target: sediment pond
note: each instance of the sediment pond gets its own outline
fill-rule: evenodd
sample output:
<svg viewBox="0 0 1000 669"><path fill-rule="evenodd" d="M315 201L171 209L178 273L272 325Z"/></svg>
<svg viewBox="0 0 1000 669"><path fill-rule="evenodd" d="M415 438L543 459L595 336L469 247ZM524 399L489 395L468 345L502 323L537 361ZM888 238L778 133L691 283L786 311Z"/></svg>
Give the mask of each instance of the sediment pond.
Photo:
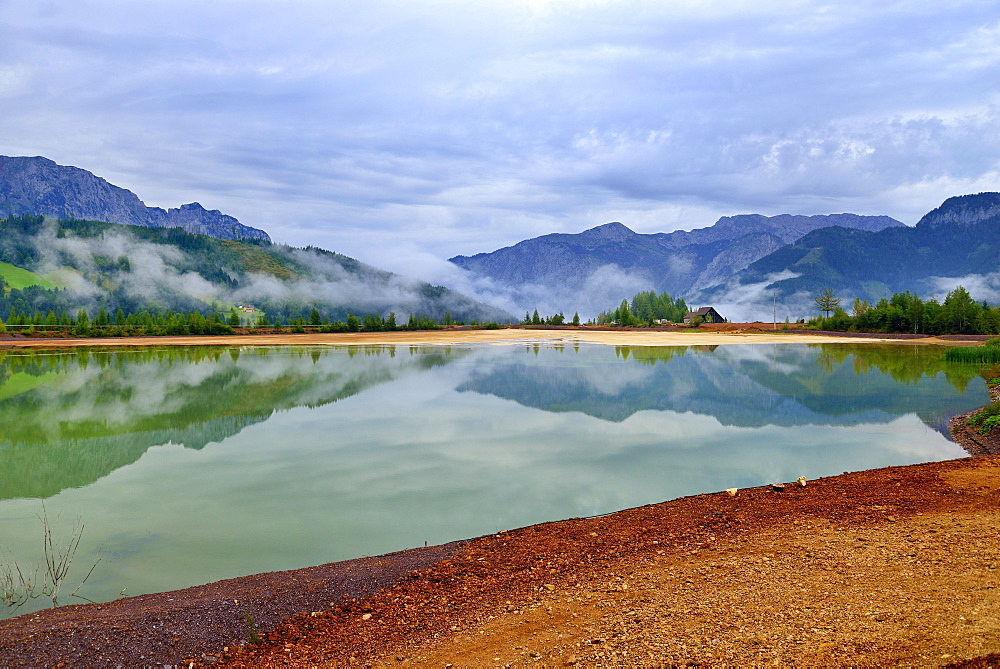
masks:
<svg viewBox="0 0 1000 669"><path fill-rule="evenodd" d="M975 368L944 364L939 348L864 344L627 347L513 343L508 345L230 348L157 348L137 350L7 351L0 361L0 562L25 566L42 563L42 504L58 539L69 537L75 517L83 520L83 536L59 602L73 603L69 595L95 562L100 561L79 594L96 601L193 585L245 574L298 567L460 539L548 520L600 514L695 493L963 456L945 429L949 416L986 404L987 391ZM47 603L40 597L16 612L23 613Z"/></svg>

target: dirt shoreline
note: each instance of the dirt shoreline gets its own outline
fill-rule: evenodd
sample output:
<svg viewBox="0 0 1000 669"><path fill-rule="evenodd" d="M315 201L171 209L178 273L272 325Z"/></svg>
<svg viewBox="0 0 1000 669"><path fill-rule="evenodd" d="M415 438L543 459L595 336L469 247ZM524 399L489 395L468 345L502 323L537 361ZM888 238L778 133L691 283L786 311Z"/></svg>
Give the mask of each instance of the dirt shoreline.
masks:
<svg viewBox="0 0 1000 669"><path fill-rule="evenodd" d="M594 518L558 521L441 546L302 569L237 578L188 589L121 599L107 604L70 606L0 621L0 666L138 665L321 666L409 664L528 665L784 663L829 664L941 664L1000 652L1000 456L981 457L858 472L797 484L698 495ZM509 343L566 341L567 331L554 330L405 332L406 341L331 335L306 343L296 334L265 342L257 335L235 345ZM800 335L675 334L689 344L758 342L758 337L804 344ZM577 342L667 346L662 333L598 333ZM187 344L186 338L152 338L136 345ZM248 644L249 620L264 637L263 643ZM109 341L82 340L82 345L108 346Z"/></svg>
<svg viewBox="0 0 1000 669"><path fill-rule="evenodd" d="M1000 455L1000 430L993 430L987 435L980 434L976 428L967 424L967 419L982 410L981 408L953 416L949 422L949 429L955 441L961 445L966 451L975 456L984 455ZM987 385L991 403L1000 402L1000 384Z"/></svg>
<svg viewBox="0 0 1000 669"><path fill-rule="evenodd" d="M325 666L453 663L460 666L567 665L807 664L820 665L942 664L997 652L1000 627L996 521L1000 520L997 458L974 459L853 473L774 490L769 486L727 494L700 495L589 520L574 519L493 535L467 544L455 556L401 584L349 607L296 616L271 634L264 645L237 648L223 659L231 666Z"/></svg>
<svg viewBox="0 0 1000 669"><path fill-rule="evenodd" d="M720 345L773 343L882 343L953 346L976 345L987 336L955 336L951 337L898 335L871 333L841 333L794 331L765 332L763 323L725 324L682 330L589 328L585 327L540 328L532 327L479 330L456 328L426 331L373 332L318 334L276 334L99 338L35 338L6 335L0 338L0 348L26 348L196 346L390 345L513 344L534 343L651 346Z"/></svg>

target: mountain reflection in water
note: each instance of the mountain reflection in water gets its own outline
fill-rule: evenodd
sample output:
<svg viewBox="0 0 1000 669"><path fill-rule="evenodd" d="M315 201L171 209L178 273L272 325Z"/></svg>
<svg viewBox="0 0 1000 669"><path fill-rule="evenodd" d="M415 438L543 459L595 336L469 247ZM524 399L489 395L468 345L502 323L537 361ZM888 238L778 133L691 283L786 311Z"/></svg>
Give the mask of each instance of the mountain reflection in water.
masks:
<svg viewBox="0 0 1000 669"><path fill-rule="evenodd" d="M766 425L851 425L867 422L887 422L901 415L915 413L927 424L938 426L957 413L967 410L968 398L961 395L974 379L981 382L974 367L945 364L940 349L927 346L910 346L821 344L802 346L781 345L665 347L617 347L612 354L622 361L630 360L638 365L612 364L610 350L589 366L539 366L528 358L499 365L459 386L458 390L489 394L550 412L577 411L606 420L620 422L642 410L686 412L713 416L723 425L758 427Z"/></svg>
<svg viewBox="0 0 1000 669"><path fill-rule="evenodd" d="M445 364L468 351L367 346L342 349L171 347L144 350L122 349L95 352L82 347L70 353L32 352L0 355L0 499L15 497L48 497L65 488L84 486L140 458L150 447L171 443L194 449L234 436L249 426L266 420L277 411L326 405L401 376Z"/></svg>

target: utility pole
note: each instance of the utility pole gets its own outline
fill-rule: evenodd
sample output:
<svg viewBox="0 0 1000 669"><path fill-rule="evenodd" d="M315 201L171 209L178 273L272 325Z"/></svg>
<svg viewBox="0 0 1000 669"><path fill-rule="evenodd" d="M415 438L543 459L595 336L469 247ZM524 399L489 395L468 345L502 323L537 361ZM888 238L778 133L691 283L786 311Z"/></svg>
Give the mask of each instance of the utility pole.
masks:
<svg viewBox="0 0 1000 669"><path fill-rule="evenodd" d="M775 332L777 330L776 321L776 292L772 292L773 304L773 328Z"/></svg>

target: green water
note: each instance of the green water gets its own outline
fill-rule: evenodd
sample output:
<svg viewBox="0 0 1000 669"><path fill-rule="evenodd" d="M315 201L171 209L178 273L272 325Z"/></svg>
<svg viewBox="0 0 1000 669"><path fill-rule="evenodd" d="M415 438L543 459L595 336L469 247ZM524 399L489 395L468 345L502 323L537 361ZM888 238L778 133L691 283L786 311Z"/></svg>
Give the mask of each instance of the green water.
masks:
<svg viewBox="0 0 1000 669"><path fill-rule="evenodd" d="M99 557L101 561L79 594L98 600L178 588L256 572L293 568L464 538L548 520L599 514L691 494L861 469L961 457L965 453L945 436L948 417L987 403L986 386L971 367L943 363L935 347L855 345L802 345L654 348L532 346L516 345L479 347L207 348L30 353L8 352L0 361L0 563L41 563L41 503L52 518L61 513L56 536L67 537L74 517L82 517L85 532L67 584L70 591Z"/></svg>

